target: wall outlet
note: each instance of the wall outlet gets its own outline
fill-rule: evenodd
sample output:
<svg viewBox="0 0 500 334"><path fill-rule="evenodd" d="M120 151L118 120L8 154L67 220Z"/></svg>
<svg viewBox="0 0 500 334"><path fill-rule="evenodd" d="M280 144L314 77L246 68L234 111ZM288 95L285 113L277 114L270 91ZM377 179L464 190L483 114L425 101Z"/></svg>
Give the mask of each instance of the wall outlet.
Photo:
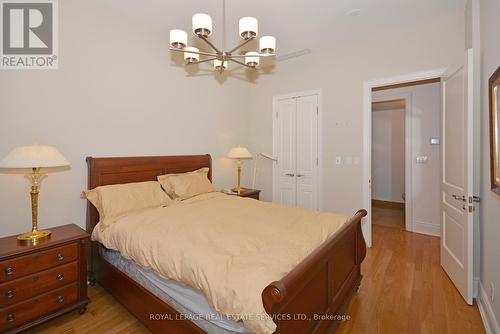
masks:
<svg viewBox="0 0 500 334"><path fill-rule="evenodd" d="M490 299L492 303L494 301L495 293L495 286L493 282L490 282Z"/></svg>

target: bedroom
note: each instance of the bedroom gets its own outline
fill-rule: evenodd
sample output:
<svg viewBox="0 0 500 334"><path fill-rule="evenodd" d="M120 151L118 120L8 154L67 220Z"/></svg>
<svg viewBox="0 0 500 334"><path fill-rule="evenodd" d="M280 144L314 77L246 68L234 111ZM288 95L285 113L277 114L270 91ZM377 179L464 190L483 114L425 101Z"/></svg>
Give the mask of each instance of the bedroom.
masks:
<svg viewBox="0 0 500 334"><path fill-rule="evenodd" d="M320 210L352 217L360 209L367 207L365 170L368 164L365 153L365 84L383 85L384 79L402 80L411 75L450 67L461 61L467 48L472 47L481 57L475 65L477 70L475 117L480 118L478 167L481 173L475 173L481 203L477 205L475 280L485 326L477 331L499 332L500 304L493 291L500 286L497 266L499 197L490 190L490 146L488 96L488 80L500 63L495 23L500 10L496 0L476 1L337 1L249 2L226 0L225 11L227 31L223 34L223 1L148 2L105 0L96 1L70 0L58 2L56 21L57 69L0 69L0 159L17 147L37 143L55 146L71 165L68 169L50 173L40 192L39 218L41 230L74 223L85 230L87 226L87 201L79 196L89 185L86 157L114 157L197 155L211 154L213 184L217 190L232 188L236 182L235 162L225 157L231 148L240 145L252 152L253 160L244 162L241 173L243 186L259 189L261 202L273 202L273 161L256 157L260 153L273 154L273 97L319 89L321 118L320 129ZM272 35L276 37L276 60L263 60L259 72L247 70L232 62L223 74L215 73L210 63L185 67L182 55L169 50L169 30L181 29L189 33L189 44L196 39L191 30L191 16L202 11L213 19L212 43L219 48L227 38L228 49L240 42L238 24L241 17L251 16L258 19L259 36ZM29 230L31 213L28 184L21 174L13 175L11 169L0 172L0 212L5 221L0 226L0 237L16 236ZM378 282L370 268L384 265L369 259L388 250L392 234L382 234L377 245L377 231L373 231L373 243L366 232L372 226L362 223L369 249L360 270L364 275L356 301L362 303L370 286ZM70 328L79 315L75 312L41 325L39 332L62 332L66 323ZM89 287L90 302L84 320L100 300L123 309L107 292ZM365 328L366 323L355 325L361 314L350 311L351 320L343 322L344 331L377 332L381 327ZM391 324L373 309L364 318L385 325ZM139 323L133 315L120 310L128 315L126 323L139 331ZM423 239L435 248L439 257L439 239ZM288 59L287 54L306 49L312 52ZM471 306L474 319L480 319L478 306ZM242 50L258 50L256 40ZM207 52L210 48L198 40L195 45ZM404 315L419 317L418 309ZM84 326L75 328L75 332L86 332ZM436 268L447 278L438 261ZM463 298L455 289L453 298ZM254 183L253 174L258 160L258 167ZM411 240L418 245L421 235ZM342 157L342 163L336 164L336 157ZM354 302L349 310L357 309Z"/></svg>

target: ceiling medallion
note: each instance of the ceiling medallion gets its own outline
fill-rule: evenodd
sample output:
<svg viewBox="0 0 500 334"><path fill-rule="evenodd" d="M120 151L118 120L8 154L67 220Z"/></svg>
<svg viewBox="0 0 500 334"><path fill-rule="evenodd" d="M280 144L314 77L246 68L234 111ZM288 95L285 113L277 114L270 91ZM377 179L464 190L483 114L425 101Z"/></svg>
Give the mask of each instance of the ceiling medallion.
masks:
<svg viewBox="0 0 500 334"><path fill-rule="evenodd" d="M212 33L212 19L209 15L202 13L195 14L192 18L192 30L194 35L206 43L213 51L207 52L192 46L188 46L188 36L186 32L182 30L176 29L170 31L170 51L183 52L185 61L188 66L194 64L213 61L213 66L215 70L221 73L228 68L228 62L233 62L251 69L257 70L260 62L260 58L275 56L276 40L274 36L264 36L259 39L259 48L260 52L254 51L250 51L243 54L235 54L235 52L254 39L258 37L258 22L256 18L252 17L244 17L239 20L239 35L243 40L240 44L228 51L225 51L225 0L223 0L223 30L223 44L221 49L217 48L208 38ZM207 57L200 60L200 56Z"/></svg>

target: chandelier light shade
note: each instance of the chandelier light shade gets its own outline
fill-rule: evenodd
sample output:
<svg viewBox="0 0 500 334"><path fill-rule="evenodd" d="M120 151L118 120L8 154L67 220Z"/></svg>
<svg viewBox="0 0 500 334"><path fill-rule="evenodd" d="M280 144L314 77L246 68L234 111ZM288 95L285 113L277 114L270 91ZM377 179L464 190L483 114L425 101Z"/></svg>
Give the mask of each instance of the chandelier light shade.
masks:
<svg viewBox="0 0 500 334"><path fill-rule="evenodd" d="M239 21L239 35L243 40L236 46L228 51L225 48L225 36L222 37L223 44L220 50L209 38L213 30L211 17L204 13L198 13L192 16L192 29L194 36L202 40L210 49L209 51L201 50L192 46L188 46L188 40L186 32L178 29L174 29L170 31L170 50L183 53L184 59L187 65L198 64L213 61L213 69L221 73L228 68L228 62L232 62L242 66L257 71L261 58L276 56L275 52L276 48L276 39L272 36L265 36L260 38L259 51L244 50L244 47L258 36L258 20L254 17L242 17ZM222 32L225 34L225 0L222 0Z"/></svg>
<svg viewBox="0 0 500 334"><path fill-rule="evenodd" d="M203 13L200 13L193 15L192 20L193 33L198 36L199 35L200 35L206 38L211 35L212 29L212 18L208 15Z"/></svg>
<svg viewBox="0 0 500 334"><path fill-rule="evenodd" d="M258 22L256 18L252 17L244 17L239 20L239 33L242 38L246 40L250 38L256 37L258 34Z"/></svg>
<svg viewBox="0 0 500 334"><path fill-rule="evenodd" d="M259 47L260 51L264 54L272 54L275 52L276 46L276 41L275 37L271 36L263 36L262 38L261 36L259 43Z"/></svg>
<svg viewBox="0 0 500 334"><path fill-rule="evenodd" d="M218 59L215 59L214 62L214 69L218 71L221 71L227 69L227 61L222 61Z"/></svg>
<svg viewBox="0 0 500 334"><path fill-rule="evenodd" d="M188 52L184 52L184 58L187 63L194 63L199 61L199 54L197 53ZM200 52L199 51L199 49L195 47L187 47L183 50L188 51Z"/></svg>
<svg viewBox="0 0 500 334"><path fill-rule="evenodd" d="M174 29L170 31L170 43L171 47L179 49L186 47L188 43L188 39L187 34L184 30Z"/></svg>
<svg viewBox="0 0 500 334"><path fill-rule="evenodd" d="M255 52L251 51L253 52L248 52L246 53L245 62L248 66L255 67L259 65L259 61L258 52Z"/></svg>

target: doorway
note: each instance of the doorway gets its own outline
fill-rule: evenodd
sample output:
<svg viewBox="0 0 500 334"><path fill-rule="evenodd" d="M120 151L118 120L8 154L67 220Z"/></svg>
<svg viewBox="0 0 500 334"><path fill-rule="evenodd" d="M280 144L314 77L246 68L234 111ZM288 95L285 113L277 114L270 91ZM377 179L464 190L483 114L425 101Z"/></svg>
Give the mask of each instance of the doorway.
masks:
<svg viewBox="0 0 500 334"><path fill-rule="evenodd" d="M371 165L372 159L372 110L373 94L372 90L376 92L385 88L397 88L401 85L405 85L426 80L435 80L442 77L446 71L446 67L427 71L372 81L365 81L363 85L363 159L363 207L369 212L362 224L362 229L364 237L368 247L372 247L372 207L371 209L372 195ZM405 173L405 192L406 196L405 211L406 220L404 224L408 224L407 214L411 211L411 205L408 205L408 199L409 185L408 180L410 174L406 168ZM408 126L407 124L405 135L409 136ZM406 156L410 153L406 148ZM405 97L395 98L400 99Z"/></svg>
<svg viewBox="0 0 500 334"><path fill-rule="evenodd" d="M439 77L427 80L416 81L403 84L377 87L372 90L372 178L372 199L373 223L404 229L414 232L436 236L440 236L440 145L441 85Z"/></svg>
<svg viewBox="0 0 500 334"><path fill-rule="evenodd" d="M372 103L372 224L401 229L405 229L405 145L406 99L381 99L373 96Z"/></svg>
<svg viewBox="0 0 500 334"><path fill-rule="evenodd" d="M321 110L320 105L322 93L318 90L278 96L273 97L273 154L278 160L273 166L273 202L313 210L321 210L321 184L320 180L321 142Z"/></svg>

